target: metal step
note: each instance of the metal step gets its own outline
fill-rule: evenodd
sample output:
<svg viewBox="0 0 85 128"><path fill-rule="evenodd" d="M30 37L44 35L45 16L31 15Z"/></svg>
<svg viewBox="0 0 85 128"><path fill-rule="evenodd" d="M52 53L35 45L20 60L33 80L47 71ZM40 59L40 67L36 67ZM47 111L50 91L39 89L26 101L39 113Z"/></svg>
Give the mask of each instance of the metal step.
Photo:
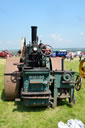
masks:
<svg viewBox="0 0 85 128"><path fill-rule="evenodd" d="M49 97L30 97L22 96L23 99L49 99Z"/></svg>
<svg viewBox="0 0 85 128"><path fill-rule="evenodd" d="M22 90L21 94L24 95L50 95L52 93L47 91L45 92L23 92Z"/></svg>

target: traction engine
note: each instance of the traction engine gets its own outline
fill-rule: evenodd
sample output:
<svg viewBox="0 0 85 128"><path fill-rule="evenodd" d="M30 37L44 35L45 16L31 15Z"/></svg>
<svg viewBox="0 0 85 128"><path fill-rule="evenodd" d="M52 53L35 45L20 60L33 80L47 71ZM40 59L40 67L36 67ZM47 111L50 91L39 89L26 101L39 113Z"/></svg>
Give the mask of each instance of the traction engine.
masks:
<svg viewBox="0 0 85 128"><path fill-rule="evenodd" d="M44 45L41 41L38 45L37 28L36 26L32 26L31 29L32 38L31 43L27 44L26 45L26 40L24 37L22 40L21 57L16 57L8 58L6 62L5 73L5 77L4 82L5 94L6 100L11 100L22 101L25 105L30 106L47 106L51 105L54 107L56 107L58 102L58 99L64 99L68 98L70 104L71 102L75 103L74 90L75 85L75 81L74 76L75 78L75 72L73 71L68 71L64 69L64 59L61 57L53 57L51 56L52 52L52 47L49 45ZM76 88L80 87L79 86L77 87L78 84L76 82Z"/></svg>

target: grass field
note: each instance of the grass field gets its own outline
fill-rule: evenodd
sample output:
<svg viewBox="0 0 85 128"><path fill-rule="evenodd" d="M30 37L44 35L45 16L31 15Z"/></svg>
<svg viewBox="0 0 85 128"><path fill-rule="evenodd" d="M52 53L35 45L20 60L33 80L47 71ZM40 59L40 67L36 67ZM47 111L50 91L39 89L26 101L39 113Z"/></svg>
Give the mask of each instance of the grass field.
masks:
<svg viewBox="0 0 85 128"><path fill-rule="evenodd" d="M85 123L85 79L82 80L82 89L78 92L75 91L75 94L77 101L75 105L73 107L69 105L66 101L58 104L58 107L54 108L55 109L50 108L46 108L40 107L30 108L26 107L21 103L16 104L15 102L7 102L5 101L4 92L4 69L6 60L4 59L0 59L0 128L57 128L57 125L59 121L62 121L66 123L68 119L74 118L79 119L84 123ZM79 63L77 59L76 60L71 62L65 61L65 67L68 69L72 69L76 71L78 71Z"/></svg>

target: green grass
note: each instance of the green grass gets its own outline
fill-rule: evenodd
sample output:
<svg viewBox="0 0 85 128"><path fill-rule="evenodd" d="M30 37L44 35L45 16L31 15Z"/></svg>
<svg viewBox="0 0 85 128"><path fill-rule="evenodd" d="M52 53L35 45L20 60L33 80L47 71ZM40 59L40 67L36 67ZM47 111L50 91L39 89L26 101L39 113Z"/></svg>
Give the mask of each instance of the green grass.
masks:
<svg viewBox="0 0 85 128"><path fill-rule="evenodd" d="M16 104L15 102L7 102L5 101L4 92L4 73L5 61L6 63L5 59L0 59L0 128L57 128L57 125L59 121L62 121L66 123L68 119L75 118L79 119L85 123L85 79L82 80L82 89L78 92L75 91L75 94L77 101L75 105L73 107L69 105L66 101L59 104L58 107L54 108L55 109L50 108L38 107L31 108L26 107L21 103ZM65 66L67 69L71 69L71 68L76 71L78 71L78 69L79 63L77 59L76 60L71 62L69 61L65 61Z"/></svg>

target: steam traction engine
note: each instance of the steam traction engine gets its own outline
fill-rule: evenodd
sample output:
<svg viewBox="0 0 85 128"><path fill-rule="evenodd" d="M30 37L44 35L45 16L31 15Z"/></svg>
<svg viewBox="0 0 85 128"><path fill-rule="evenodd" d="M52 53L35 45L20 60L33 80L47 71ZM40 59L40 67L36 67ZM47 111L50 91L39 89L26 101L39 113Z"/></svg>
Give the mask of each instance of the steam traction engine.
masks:
<svg viewBox="0 0 85 128"><path fill-rule="evenodd" d="M74 95L74 84L75 86L74 80L74 76L75 72L71 71L68 71L64 70L64 59L63 61L62 57L51 57L51 48L49 45L45 45L42 43L38 44L37 31L37 27L35 26L33 26L31 27L32 31L32 39L31 44L26 45L26 41L24 38L22 41L21 55L20 59L19 57L8 58L6 62L5 73L5 95L7 100L10 100L23 101L25 105L30 106L36 106L40 105L45 106L52 105L53 107L57 106L57 103L58 99L64 99L68 98L69 100L69 102L75 102Z"/></svg>

